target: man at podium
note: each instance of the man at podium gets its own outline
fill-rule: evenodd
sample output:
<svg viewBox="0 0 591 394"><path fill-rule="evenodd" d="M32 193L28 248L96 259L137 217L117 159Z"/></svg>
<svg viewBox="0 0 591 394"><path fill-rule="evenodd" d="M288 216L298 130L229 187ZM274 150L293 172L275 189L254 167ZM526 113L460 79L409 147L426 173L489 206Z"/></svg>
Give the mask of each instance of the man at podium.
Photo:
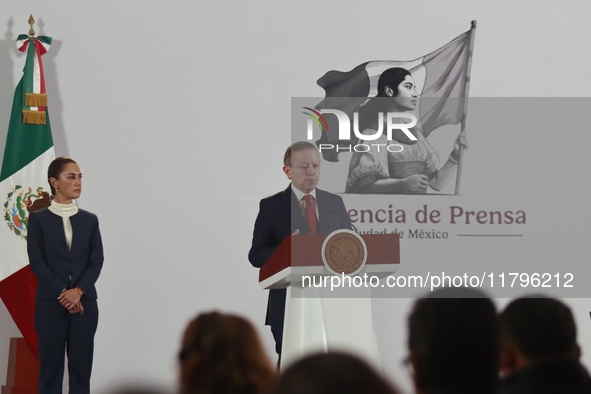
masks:
<svg viewBox="0 0 591 394"><path fill-rule="evenodd" d="M287 177L291 180L291 184L284 190L276 194L261 200L259 211L254 228L252 244L249 254L249 260L254 267L261 268L277 247L287 236L327 234L339 229L351 229L351 225L348 215L341 197L316 188L320 177L321 163L318 149L314 144L304 141L294 143L288 147L284 155L283 170ZM276 350L280 359L282 346L286 293L286 289L271 289L269 295L265 324L270 325L276 344Z"/></svg>

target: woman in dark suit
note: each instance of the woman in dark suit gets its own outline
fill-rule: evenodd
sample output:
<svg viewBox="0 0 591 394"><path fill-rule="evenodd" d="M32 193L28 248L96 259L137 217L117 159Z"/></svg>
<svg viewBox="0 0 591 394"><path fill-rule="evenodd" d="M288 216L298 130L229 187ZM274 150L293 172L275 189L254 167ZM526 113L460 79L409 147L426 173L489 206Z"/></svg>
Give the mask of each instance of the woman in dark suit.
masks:
<svg viewBox="0 0 591 394"><path fill-rule="evenodd" d="M39 281L36 295L35 324L39 345L39 359L40 363L39 384L39 394L55 393L61 394L64 368L64 354L68 353L69 393L89 393L90 379L92 365L94 337L98 321L97 295L95 285L103 265L103 251L98 219L94 214L77 208L74 200L81 195L82 175L76 162L70 158L58 157L48 167L48 180L54 197L49 208L32 212L29 218L27 244L30 266Z"/></svg>

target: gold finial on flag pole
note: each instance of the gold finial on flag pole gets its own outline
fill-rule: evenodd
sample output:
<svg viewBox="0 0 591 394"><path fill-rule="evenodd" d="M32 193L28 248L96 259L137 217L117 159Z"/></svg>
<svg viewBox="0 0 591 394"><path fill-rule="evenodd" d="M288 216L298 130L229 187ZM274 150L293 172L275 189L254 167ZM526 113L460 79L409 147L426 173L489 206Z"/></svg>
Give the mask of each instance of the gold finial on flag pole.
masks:
<svg viewBox="0 0 591 394"><path fill-rule="evenodd" d="M30 29L28 33L29 37L34 37L35 35L35 30L34 32L33 24L35 23L35 19L33 18L32 14L31 14L28 20L28 24L30 25Z"/></svg>

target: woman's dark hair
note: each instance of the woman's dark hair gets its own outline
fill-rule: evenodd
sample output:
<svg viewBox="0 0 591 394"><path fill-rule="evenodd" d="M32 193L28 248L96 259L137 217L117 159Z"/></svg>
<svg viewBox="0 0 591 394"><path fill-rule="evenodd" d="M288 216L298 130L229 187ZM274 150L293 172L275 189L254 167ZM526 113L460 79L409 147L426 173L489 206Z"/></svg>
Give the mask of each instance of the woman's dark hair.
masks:
<svg viewBox="0 0 591 394"><path fill-rule="evenodd" d="M387 381L365 362L353 355L340 352L330 352L307 356L291 365L280 377L273 394L297 394L301 393L312 394L330 394L334 393L345 394L355 394L359 393L370 394L396 394L397 392Z"/></svg>
<svg viewBox="0 0 591 394"><path fill-rule="evenodd" d="M54 188L51 184L50 179L53 178L58 179L60 174L64 171L64 167L68 164L72 163L77 164L73 159L66 157L58 157L52 161L48 168L48 174L47 172L48 181L51 190L51 194L55 196L56 192Z"/></svg>
<svg viewBox="0 0 591 394"><path fill-rule="evenodd" d="M397 67L385 70L380 76L378 83L378 92L377 97L386 97L385 90L386 87L390 87L394 93L394 97L398 95L398 86L407 76L412 74L409 71L403 68Z"/></svg>
<svg viewBox="0 0 591 394"><path fill-rule="evenodd" d="M239 316L211 312L200 314L188 324L184 334L179 355L180 367L180 393L185 394L213 393L222 394L254 394L263 392L272 384L275 378L275 368L268 359L262 346L258 335L253 326L246 320Z"/></svg>

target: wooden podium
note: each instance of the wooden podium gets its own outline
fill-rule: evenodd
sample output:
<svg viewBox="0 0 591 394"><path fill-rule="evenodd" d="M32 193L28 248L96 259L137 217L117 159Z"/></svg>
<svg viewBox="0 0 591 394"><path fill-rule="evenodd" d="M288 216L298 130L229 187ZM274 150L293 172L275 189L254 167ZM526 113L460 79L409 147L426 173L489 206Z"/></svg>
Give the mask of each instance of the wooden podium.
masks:
<svg viewBox="0 0 591 394"><path fill-rule="evenodd" d="M398 234L370 234L360 236L366 245L367 259L362 269L353 275L335 275L325 264L322 257L323 244L329 235L296 236L286 237L259 271L259 284L266 289L287 288L281 369L307 354L332 350L348 351L359 356L380 369L381 363L375 333L372 309L372 286L368 285L368 277L382 278L394 273L400 263L399 238ZM346 285L331 288L331 284L336 284L338 280ZM354 284L363 284L356 288ZM381 281L377 286L382 287Z"/></svg>
<svg viewBox="0 0 591 394"><path fill-rule="evenodd" d="M39 364L38 360L34 357L28 346L23 338L10 338L9 356L7 376L7 384L1 388L1 394L37 394L39 390L38 384Z"/></svg>

